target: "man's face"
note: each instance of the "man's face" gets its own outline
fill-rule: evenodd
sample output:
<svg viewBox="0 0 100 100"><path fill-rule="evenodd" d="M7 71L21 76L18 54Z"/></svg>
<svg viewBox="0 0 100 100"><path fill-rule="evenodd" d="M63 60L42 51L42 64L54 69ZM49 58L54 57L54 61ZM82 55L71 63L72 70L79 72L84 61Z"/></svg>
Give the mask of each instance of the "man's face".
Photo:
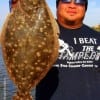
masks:
<svg viewBox="0 0 100 100"><path fill-rule="evenodd" d="M59 20L65 21L66 20L70 22L79 22L80 20L80 23L83 19L85 14L85 4L78 4L74 3L74 0L72 0L72 1L68 3L60 1L57 9L57 16Z"/></svg>

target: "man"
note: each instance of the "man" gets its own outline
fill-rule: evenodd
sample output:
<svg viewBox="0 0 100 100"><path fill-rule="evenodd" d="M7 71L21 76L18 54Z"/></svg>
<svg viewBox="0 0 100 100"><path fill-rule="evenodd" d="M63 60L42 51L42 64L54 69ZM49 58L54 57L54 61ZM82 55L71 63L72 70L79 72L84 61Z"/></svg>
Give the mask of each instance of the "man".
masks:
<svg viewBox="0 0 100 100"><path fill-rule="evenodd" d="M36 90L36 100L100 100L100 69L100 33L97 32L93 30L87 26L83 24L83 20L87 9L88 4L88 0L56 0L57 10L57 21L59 26L60 32L59 40L60 46L59 55L58 59L54 65L53 66L53 67L42 81L37 85Z"/></svg>

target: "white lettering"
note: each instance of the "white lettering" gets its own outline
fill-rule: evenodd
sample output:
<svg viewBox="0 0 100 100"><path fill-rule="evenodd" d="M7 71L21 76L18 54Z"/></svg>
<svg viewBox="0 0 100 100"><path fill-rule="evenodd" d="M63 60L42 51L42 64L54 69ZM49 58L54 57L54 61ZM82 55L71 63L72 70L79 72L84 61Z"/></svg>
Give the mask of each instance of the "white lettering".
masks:
<svg viewBox="0 0 100 100"><path fill-rule="evenodd" d="M94 38L79 38L80 45L81 44L97 44L96 39Z"/></svg>
<svg viewBox="0 0 100 100"><path fill-rule="evenodd" d="M83 46L83 51L94 51L94 46Z"/></svg>

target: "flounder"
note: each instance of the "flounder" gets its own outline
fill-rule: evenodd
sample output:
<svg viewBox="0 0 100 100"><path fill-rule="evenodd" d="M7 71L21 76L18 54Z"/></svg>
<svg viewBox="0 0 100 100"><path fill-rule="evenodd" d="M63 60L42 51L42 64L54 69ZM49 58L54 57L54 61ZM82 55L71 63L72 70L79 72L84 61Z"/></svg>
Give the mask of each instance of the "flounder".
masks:
<svg viewBox="0 0 100 100"><path fill-rule="evenodd" d="M45 76L52 66L52 64L56 61L58 54L59 45L58 40L58 36L59 30L54 18L45 0L14 0L14 6L12 3L12 6L11 13L8 15L3 27L1 37L2 37L1 41L3 54L5 63L7 67L8 73L9 74L11 78L17 86L18 88L17 96L14 97L14 100L32 100L31 96L30 98L28 91L29 92L31 88L35 87L44 76Z"/></svg>

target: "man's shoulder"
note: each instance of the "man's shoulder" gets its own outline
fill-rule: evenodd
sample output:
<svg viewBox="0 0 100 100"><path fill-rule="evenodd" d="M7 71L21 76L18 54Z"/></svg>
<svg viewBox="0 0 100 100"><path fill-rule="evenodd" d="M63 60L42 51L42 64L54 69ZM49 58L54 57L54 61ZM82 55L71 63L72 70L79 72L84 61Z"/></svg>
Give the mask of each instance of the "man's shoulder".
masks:
<svg viewBox="0 0 100 100"><path fill-rule="evenodd" d="M89 26L84 24L83 26L85 31L86 29L89 33L93 34L98 35L100 36L100 32L96 31L96 30Z"/></svg>

